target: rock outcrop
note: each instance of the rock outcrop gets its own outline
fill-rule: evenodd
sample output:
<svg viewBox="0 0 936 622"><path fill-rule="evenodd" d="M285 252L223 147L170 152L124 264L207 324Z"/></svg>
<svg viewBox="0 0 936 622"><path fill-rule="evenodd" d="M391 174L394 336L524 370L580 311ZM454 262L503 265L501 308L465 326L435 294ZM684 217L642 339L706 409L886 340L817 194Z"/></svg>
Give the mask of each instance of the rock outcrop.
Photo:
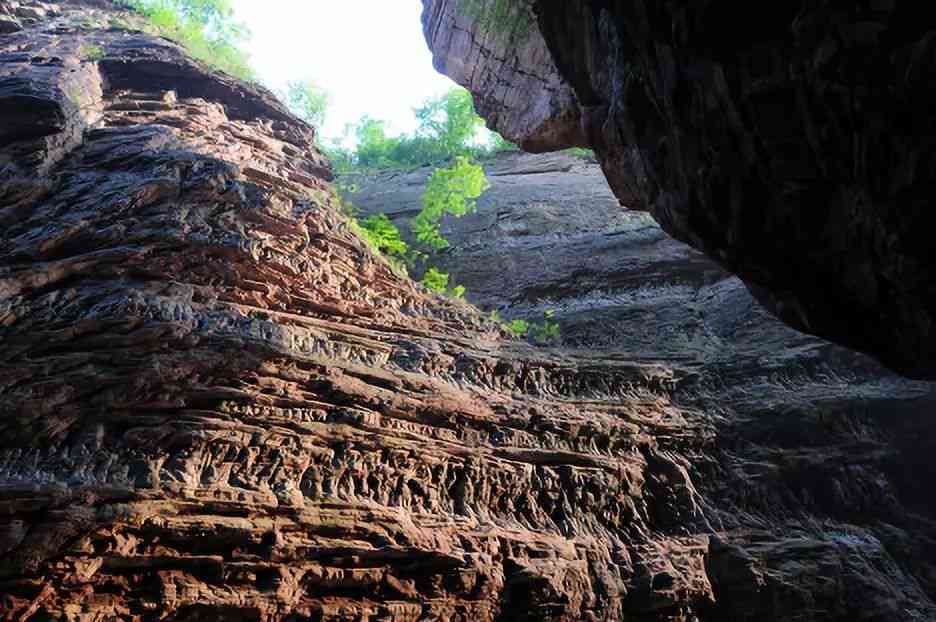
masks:
<svg viewBox="0 0 936 622"><path fill-rule="evenodd" d="M891 525L902 525L908 538L900 548L925 565L928 554L912 540L933 538L929 495L922 483L932 474L929 419L936 396L928 383L904 381L866 357L790 329L760 308L740 281L694 250L668 236L644 213L621 210L597 163L566 155L505 154L484 163L492 188L480 199L477 212L459 219L446 217L441 228L452 245L429 261L450 273L452 280L467 287L467 299L506 318L541 319L545 309L553 309L562 328L561 351L600 361L627 359L681 371L671 397L681 408L701 413L715 435L709 449L693 456L687 472L711 510L707 519L727 530L731 553L708 551L707 564L717 602L699 618L712 621L763 620L903 619L888 611L890 570L872 570L870 558L854 567L854 550L836 550L844 533L866 542L887 542ZM363 214L385 213L406 233L432 169L352 177L344 184L358 189L347 196ZM829 581L850 584L863 595L855 601L871 609L858 611L806 585L825 585ZM905 587L918 580L902 577L895 582Z"/></svg>
<svg viewBox="0 0 936 622"><path fill-rule="evenodd" d="M934 509L927 485L933 471L928 388L885 375L815 366L823 382L795 385L795 373L779 366L750 383L685 360L591 349L539 349L509 340L470 306L431 295L400 276L356 238L332 200L328 165L313 146L314 132L263 90L211 72L170 42L133 30L134 19L101 0L46 4L0 0L0 15L13 15L20 30L0 35L0 511L0 617L15 620L555 620L925 620L935 618ZM797 401L770 397L786 389Z"/></svg>
<svg viewBox="0 0 936 622"><path fill-rule="evenodd" d="M594 147L615 195L630 209L649 210L666 232L698 249L741 278L764 305L790 326L871 354L908 377L936 378L936 271L930 232L936 224L930 207L935 175L930 162L936 119L931 78L936 64L933 29L924 4L908 2L784 2L770 7L721 3L664 4L634 0L608 3L579 0L425 0L424 26L439 68L473 91L490 125L528 149L555 149L576 144Z"/></svg>

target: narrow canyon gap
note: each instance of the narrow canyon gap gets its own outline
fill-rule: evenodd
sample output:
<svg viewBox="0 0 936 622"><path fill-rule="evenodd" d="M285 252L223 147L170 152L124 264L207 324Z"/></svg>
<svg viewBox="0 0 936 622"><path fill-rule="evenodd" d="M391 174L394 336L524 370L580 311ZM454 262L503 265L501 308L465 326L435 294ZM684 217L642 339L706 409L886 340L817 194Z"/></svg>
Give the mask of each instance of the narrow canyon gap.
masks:
<svg viewBox="0 0 936 622"><path fill-rule="evenodd" d="M936 379L936 258L931 233L936 227L933 205L936 176L933 155L936 38L926 4L900 0L842 2L831 0L764 3L713 1L672 4L648 0L423 0L425 33L438 69L472 91L490 126L528 150L553 150L572 146L593 147L616 196L629 209L649 211L667 233L697 248L742 279L761 303L790 326L870 354L908 377Z"/></svg>
<svg viewBox="0 0 936 622"><path fill-rule="evenodd" d="M395 273L355 235L332 194L330 165L314 146L315 132L261 88L212 71L174 44L134 29L133 17L103 0L0 2L0 615L12 620L283 620L660 621L927 620L936 618L935 509L932 502L934 397L928 385L897 377L862 357L794 333L760 313L735 343L737 365L673 346L666 338L638 340L638 326L615 314L620 338L602 345L586 323L561 347L537 348L508 338L497 325L466 303L435 296ZM591 268L619 281L624 310L643 312L638 280L625 268L641 255L664 282L683 278L682 288L668 289L671 315L659 319L679 339L689 315L709 324L732 323L732 310L753 308L737 281L645 220L621 212L592 165L519 155L491 166L508 213L484 246L457 242L455 254L509 256L545 221L556 219L551 254L575 271L576 248L606 250ZM524 267L525 287L562 282ZM534 194L551 178L554 206ZM612 231L589 215L588 206L614 222ZM479 292L491 276L473 274ZM394 181L373 181L392 193Z"/></svg>

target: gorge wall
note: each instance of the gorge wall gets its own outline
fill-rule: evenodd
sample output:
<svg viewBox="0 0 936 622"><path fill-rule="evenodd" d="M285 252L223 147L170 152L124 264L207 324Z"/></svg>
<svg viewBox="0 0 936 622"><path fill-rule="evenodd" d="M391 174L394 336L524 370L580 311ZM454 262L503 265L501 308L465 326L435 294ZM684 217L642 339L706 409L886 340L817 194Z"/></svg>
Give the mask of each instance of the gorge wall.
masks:
<svg viewBox="0 0 936 622"><path fill-rule="evenodd" d="M696 248L742 278L761 303L790 326L871 354L908 377L936 377L936 262L929 234L936 224L931 207L934 179L932 138L936 124L932 76L936 65L936 38L924 4L898 1L865 2L811 1L775 3L768 7L757 3L566 0L423 0L426 37L435 54L437 68L471 90L489 125L528 150L549 150L576 145L593 147L616 196L628 208L649 211L666 232Z"/></svg>
<svg viewBox="0 0 936 622"><path fill-rule="evenodd" d="M563 154L535 155L505 154L484 163L492 188L480 199L477 212L460 219L446 218L441 228L452 246L430 260L466 288L468 300L508 318L541 319L544 308L554 309L562 328L562 342L545 350L599 361L626 360L662 365L680 376L670 395L680 407L702 413L715 435L711 449L693 456L688 469L694 485L716 508L719 537L731 537L731 553L709 553L707 558L716 601L699 619L724 621L745 620L925 619L931 613L887 613L878 594L894 570L871 570L878 562L854 564L863 554L836 549L845 533L886 541L883 525L906 524L905 549L926 558L919 535L932 532L932 511L925 483L931 475L929 431L934 395L930 384L903 380L869 358L793 330L768 314L740 282L700 253L666 235L646 214L621 210L597 163ZM345 181L357 189L347 195L363 215L385 213L406 233L432 169L349 177ZM862 578L853 603L835 603L820 585L848 584L864 573L877 577L869 582ZM753 549L758 561L743 572L745 579L717 566L747 559Z"/></svg>
<svg viewBox="0 0 936 622"><path fill-rule="evenodd" d="M0 1L0 516L0 617L13 620L394 620L714 621L735 620L928 620L936 617L935 512L928 486L933 474L932 394L928 386L893 377L867 361L794 334L754 312L738 283L637 217L599 226L589 212L615 206L577 161L564 170L588 180L565 202L558 186L544 209L521 210L525 199L493 218L487 246L459 242L456 253L525 257L531 245L552 243L550 281L524 267L521 285L488 298L520 315L546 298L562 310L568 345L542 349L511 340L469 305L431 295L398 274L357 239L332 199L328 164L313 146L314 132L263 90L210 71L173 44L135 30L135 19L100 0L49 3ZM606 248L592 269L621 280L606 304L587 303L596 320L575 326L573 301L599 297L602 286L581 290L584 251ZM689 322L751 356L689 350L653 333L671 318L674 340ZM518 159L501 178L539 185L535 174L559 176L555 164ZM653 311L645 273L659 276L667 314ZM642 332L620 313L630 307L647 326L631 351L620 339ZM466 269L459 277L479 293L489 275ZM623 332L613 348L602 340L601 324ZM544 221L571 222L552 232Z"/></svg>

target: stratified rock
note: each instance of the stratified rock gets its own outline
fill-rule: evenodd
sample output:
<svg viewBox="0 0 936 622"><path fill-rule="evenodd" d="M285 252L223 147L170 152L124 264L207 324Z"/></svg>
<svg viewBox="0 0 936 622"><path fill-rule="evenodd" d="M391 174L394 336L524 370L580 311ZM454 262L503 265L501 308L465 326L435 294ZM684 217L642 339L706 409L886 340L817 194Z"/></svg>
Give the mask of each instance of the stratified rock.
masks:
<svg viewBox="0 0 936 622"><path fill-rule="evenodd" d="M467 4L459 10L452 4L440 5L436 13L426 13L423 18L427 35L434 49L445 51L434 56L436 69L468 87L475 95L475 107L490 125L500 128L504 137L519 144L528 151L539 152L580 144L584 146L587 140L582 133L577 102L573 91L563 80L553 63L545 42L537 30L531 27L533 19L530 0L519 0L515 2L502 2L492 14L485 14L485 4L475 2ZM474 25L482 16L497 24L497 28L481 31Z"/></svg>
<svg viewBox="0 0 936 622"><path fill-rule="evenodd" d="M22 30L22 26L20 25L19 21L11 16L0 14L0 35L13 33Z"/></svg>
<svg viewBox="0 0 936 622"><path fill-rule="evenodd" d="M936 124L932 76L936 63L932 23L925 4L909 2L836 3L831 1L741 5L721 3L664 4L634 0L595 3L582 0L531 0L504 22L494 19L507 3L500 0L424 0L426 34L440 68L474 92L492 126L523 145L570 146L579 139L559 140L560 132L536 130L580 119L581 134L596 151L615 195L630 209L649 210L666 232L702 251L742 278L762 303L790 326L872 354L897 371L913 377L936 377L936 266L930 232L936 225L931 204L935 176L929 161ZM549 75L549 83L531 81L529 75ZM557 104L549 109L537 104L544 99Z"/></svg>
<svg viewBox="0 0 936 622"><path fill-rule="evenodd" d="M729 388L716 393L699 380L699 365L583 350L537 349L509 340L470 306L432 296L397 274L357 238L332 201L327 164L313 146L314 130L292 116L265 90L211 72L166 40L106 26L115 15L102 0L48 6L44 20L0 40L3 96L0 136L0 617L16 620L463 620L612 621L933 619L933 506L925 484L932 476L931 396L918 385L881 377L876 385L848 375L799 394L801 411L787 412L766 397L789 381L780 371L752 386L721 376ZM822 387L854 381L857 402L822 404Z"/></svg>
<svg viewBox="0 0 936 622"><path fill-rule="evenodd" d="M3 115L0 224L0 612L10 619L299 619L492 620L496 619L615 620L622 616L631 592L676 613L712 599L703 564L708 535L650 528L653 498L698 517L700 502L670 446L660 446L652 430L661 424L686 429L688 444L701 447L710 439L700 418L672 407L668 393L677 374L658 366L557 357L510 343L469 307L429 296L368 251L331 203L327 165L313 147L313 133L264 91L209 72L169 42L130 31L98 31L73 23L97 18L96 4L74 3L55 18L3 40L4 68ZM660 572L666 585L645 582Z"/></svg>
<svg viewBox="0 0 936 622"><path fill-rule="evenodd" d="M932 568L932 558L915 540L933 542L934 510L927 482L934 475L932 410L936 397L930 385L901 379L866 357L790 329L760 308L740 281L696 251L666 235L646 214L621 210L595 162L563 154L504 154L483 162L492 187L479 201L477 213L443 220L442 231L452 245L428 261L450 274L451 281L467 286L467 299L508 319L541 320L545 309L552 309L561 327L562 352L596 361L619 360L651 361L684 372L672 396L681 409L703 413L716 435L710 448L691 458L688 473L708 503L707 520L725 530L711 541L706 566L717 604L705 609L704 620L834 620L838 615L901 620L892 608L895 596L887 586L921 585L930 598L936 587L926 573L890 580L897 567ZM352 177L341 185L357 189L346 196L363 214L386 213L406 235L432 168ZM869 609L842 615L850 607L830 590L829 576L867 595L858 600ZM902 559L896 565L886 557L895 553Z"/></svg>

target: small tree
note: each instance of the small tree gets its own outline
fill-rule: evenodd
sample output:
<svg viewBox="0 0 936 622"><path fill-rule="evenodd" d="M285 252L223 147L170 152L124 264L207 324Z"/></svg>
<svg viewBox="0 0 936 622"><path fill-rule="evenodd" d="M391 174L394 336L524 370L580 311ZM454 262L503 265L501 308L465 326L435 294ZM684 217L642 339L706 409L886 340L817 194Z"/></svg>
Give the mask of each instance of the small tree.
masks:
<svg viewBox="0 0 936 622"><path fill-rule="evenodd" d="M445 294L448 289L449 275L440 271L434 267L430 267L426 272L420 282L428 289L439 294Z"/></svg>
<svg viewBox="0 0 936 622"><path fill-rule="evenodd" d="M448 273L442 272L434 267L430 267L425 273L420 282L423 285L429 290L442 295L447 295L454 298L462 298L467 290L462 286L456 286L450 287L449 282L450 278Z"/></svg>
<svg viewBox="0 0 936 622"><path fill-rule="evenodd" d="M387 256L405 260L408 249L406 242L402 240L399 229L395 226L385 214L375 214L366 218L360 223L370 244L376 249Z"/></svg>
<svg viewBox="0 0 936 622"><path fill-rule="evenodd" d="M249 63L249 54L241 47L250 37L248 28L234 20L234 12L229 0L122 0L123 5L147 17L150 24L157 33L177 42L186 48L192 56L230 74L246 80L254 80L254 73Z"/></svg>
<svg viewBox="0 0 936 622"><path fill-rule="evenodd" d="M364 116L355 128L357 144L356 158L359 165L365 167L381 167L393 165L393 153L399 139L388 137L386 133L386 122Z"/></svg>
<svg viewBox="0 0 936 622"><path fill-rule="evenodd" d="M530 323L521 319L516 319L502 324L503 328L513 336L517 338L521 338L526 336L530 329Z"/></svg>
<svg viewBox="0 0 936 622"><path fill-rule="evenodd" d="M439 97L429 100L421 107L416 110L416 116L419 122L419 135L432 139L436 143L440 159L470 154L472 147L472 143L478 131L485 124L475 111L471 94L463 88L456 87Z"/></svg>
<svg viewBox="0 0 936 622"><path fill-rule="evenodd" d="M544 310L544 318L542 323L531 324L529 328L528 335L532 338L534 342L543 344L557 341L561 339L561 331L559 323L554 321L555 311L551 309Z"/></svg>
<svg viewBox="0 0 936 622"><path fill-rule="evenodd" d="M450 245L441 233L440 224L445 213L459 218L476 210L477 200L490 186L482 167L465 157L458 157L453 167L436 169L430 178L422 199L423 208L411 223L412 231L419 242L435 250L440 250Z"/></svg>
<svg viewBox="0 0 936 622"><path fill-rule="evenodd" d="M318 129L324 125L331 99L327 91L319 87L312 81L288 81L285 93L281 93L281 97L295 114Z"/></svg>

